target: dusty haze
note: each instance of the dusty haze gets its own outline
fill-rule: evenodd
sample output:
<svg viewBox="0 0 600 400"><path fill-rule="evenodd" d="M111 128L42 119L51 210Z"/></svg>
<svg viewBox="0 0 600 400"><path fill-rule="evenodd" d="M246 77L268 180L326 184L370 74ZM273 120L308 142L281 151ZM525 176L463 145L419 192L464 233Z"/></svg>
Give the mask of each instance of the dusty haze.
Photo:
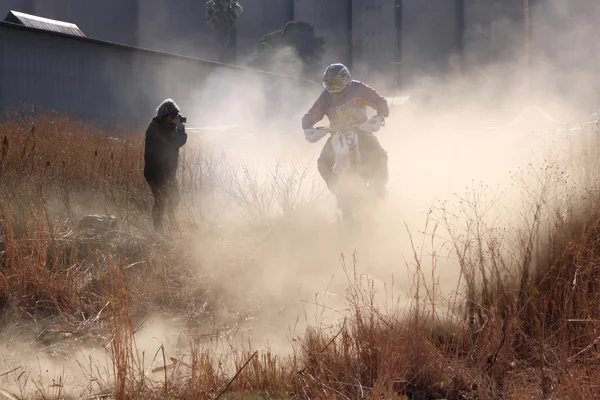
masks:
<svg viewBox="0 0 600 400"><path fill-rule="evenodd" d="M181 105L189 121L189 140L184 150L184 157L210 157L214 162L217 180L199 204L184 199L179 218L200 213L207 222L206 230L186 238L188 249L205 271L215 296L230 304L257 310L252 319L243 321L229 340L240 345L267 346L280 353L289 353L291 336L302 335L307 324L333 325L343 316L347 281L340 259L342 253L352 274L352 253L357 253L359 272L373 277L382 306L394 300L403 305L409 302L414 282L414 254L408 235L412 233L416 250L422 257L425 277L431 278L433 260L441 294L450 298L457 287L459 268L449 255L446 232L440 227L432 244L431 236L441 202L448 201L449 210L459 206L459 198L487 186L482 202L499 199L487 218L501 226L519 222L515 211L524 210L522 186L515 182L514 172L537 167L577 145L577 132L565 136L566 127L598 108L590 91L590 71L597 66L596 52L578 42L591 27L568 20L557 48L568 42L568 58L559 57L562 70L569 70L567 91L562 90L566 77L552 75L552 68L532 69L534 91L529 91L524 76L516 76L507 87L505 64L486 65L464 77L429 77L407 84L399 94L393 81L375 89L389 97L411 96L403 106L391 102L391 114L378 136L389 157L389 197L373 210L369 223L359 232L347 232L335 223L335 204L331 194L325 190L316 169L316 160L326 140L311 145L303 139L300 120L322 89L316 83L311 97L296 98L293 87L265 88L265 83L216 73L202 89L190 85L191 101ZM232 178L247 190L249 181L244 179L243 168L247 168L259 184L273 174L278 163L283 176L307 168L300 191L308 202L283 217L275 201L269 206L268 218L249 219L231 191ZM75 349L67 360L43 354L38 348L23 347L23 352L7 351L20 347L13 328L5 339L0 358L0 373L17 365L29 365L33 375L60 375L64 370L76 386L84 378L76 361L84 362L91 355L99 366L107 362L103 354L87 349ZM153 355L162 342L172 354L186 351L182 328L163 316L155 316L138 334L138 347ZM269 116L266 93L274 90L288 106L287 112ZM536 43L542 47L543 33L554 20L537 32ZM550 65L547 54L536 59L540 66ZM161 78L166 80L174 72L166 70ZM226 91L227 84L244 90ZM587 11L598 11L590 0ZM290 186L298 185L298 179L289 179ZM231 124L235 127L214 128Z"/></svg>

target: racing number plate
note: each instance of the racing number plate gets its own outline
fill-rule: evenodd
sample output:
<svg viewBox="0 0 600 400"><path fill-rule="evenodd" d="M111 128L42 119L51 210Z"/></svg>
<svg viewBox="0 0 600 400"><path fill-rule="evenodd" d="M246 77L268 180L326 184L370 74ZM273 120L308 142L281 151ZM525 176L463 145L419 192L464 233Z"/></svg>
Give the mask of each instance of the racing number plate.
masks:
<svg viewBox="0 0 600 400"><path fill-rule="evenodd" d="M354 132L348 132L346 133L335 133L332 138L332 146L336 154L343 155L348 155L354 151L358 143L358 135Z"/></svg>
<svg viewBox="0 0 600 400"><path fill-rule="evenodd" d="M357 150L358 142L358 135L354 132L349 132L345 133L337 133L333 134L331 143L335 154L335 163L332 170L337 173L345 172L344 171L351 167L351 154Z"/></svg>

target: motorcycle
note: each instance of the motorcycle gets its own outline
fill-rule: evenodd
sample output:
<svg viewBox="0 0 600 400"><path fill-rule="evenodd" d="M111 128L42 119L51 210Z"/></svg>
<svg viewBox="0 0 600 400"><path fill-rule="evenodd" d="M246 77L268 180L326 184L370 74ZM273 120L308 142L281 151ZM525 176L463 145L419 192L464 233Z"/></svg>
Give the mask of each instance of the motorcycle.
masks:
<svg viewBox="0 0 600 400"><path fill-rule="evenodd" d="M381 116L376 116L355 127L348 127L341 129L333 129L329 127L320 127L305 129L304 133L307 140L311 143L316 143L327 135L331 135L331 144L334 155L334 164L332 170L336 174L334 195L336 196L338 207L341 213L342 222L349 223L360 218L368 201L375 198L375 194L371 191L370 182L363 176L361 156L358 137L358 130L376 133L386 122Z"/></svg>

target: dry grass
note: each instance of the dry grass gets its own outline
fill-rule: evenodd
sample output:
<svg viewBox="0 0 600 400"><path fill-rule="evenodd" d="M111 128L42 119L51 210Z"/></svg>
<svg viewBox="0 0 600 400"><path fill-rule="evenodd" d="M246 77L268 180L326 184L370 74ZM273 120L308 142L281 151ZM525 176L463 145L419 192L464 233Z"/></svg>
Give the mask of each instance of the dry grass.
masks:
<svg viewBox="0 0 600 400"><path fill-rule="evenodd" d="M0 125L0 308L4 325L33 321L40 325L35 333L52 328L80 336L92 332L107 332L105 345L112 371L82 367L82 373L90 382L83 397L131 399L300 398L311 399L353 399L357 398L430 399L554 398L587 399L600 397L598 354L600 314L599 282L600 278L600 189L597 185L598 131L594 122L582 128L584 157L576 149L567 159L570 170L565 171L560 162L515 175L515 181L522 184L527 206L516 228L503 229L491 215L496 199L480 188L462 197L457 209L443 203L430 214L431 233L444 229L449 233L453 257L462 269L461 284L453 298L443 299L436 284L428 283L423 271L424 256L416 252L410 267L414 277L414 300L409 310L387 309L376 303L372 283L356 273L356 260L343 266L348 278L347 300L349 312L333 327L312 326L297 343L294 355L283 358L268 351L232 348L224 355L200 335L191 342L186 356L171 358L163 345L151 356L139 350L135 335L147 314L163 310L198 328L210 324L211 310L217 305L201 268L185 255L185 237L167 241L155 237L147 230L151 197L142 176L143 136L138 129L121 136L95 129L63 116L45 115L26 122L15 117ZM309 184L305 169L275 174L263 182L247 171L232 175L207 158L184 152L181 171L182 193L195 203L208 189L227 181L222 190L251 219L264 220L273 208L284 214L311 201L299 196ZM91 211L116 214L118 225L107 231L85 232L78 223L78 218ZM59 379L50 388L35 384L30 396L48 399L68 398ZM203 219L187 218L186 235L201 233ZM17 379L20 371L0 371L0 379Z"/></svg>

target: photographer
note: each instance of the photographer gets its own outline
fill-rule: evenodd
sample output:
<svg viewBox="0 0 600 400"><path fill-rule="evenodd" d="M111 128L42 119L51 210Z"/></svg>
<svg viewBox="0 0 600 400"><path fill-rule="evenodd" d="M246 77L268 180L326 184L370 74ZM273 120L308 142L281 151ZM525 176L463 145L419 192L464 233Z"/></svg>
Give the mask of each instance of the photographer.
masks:
<svg viewBox="0 0 600 400"><path fill-rule="evenodd" d="M167 99L158 107L156 116L152 120L146 132L144 162L144 176L150 187L155 201L152 213L154 230L163 233L163 219L165 208L168 201L170 206L169 213L170 219L174 221L174 211L179 203L179 191L176 176L180 148L187 142L187 136L184 124L186 119L179 114L180 110L176 103L171 99Z"/></svg>

